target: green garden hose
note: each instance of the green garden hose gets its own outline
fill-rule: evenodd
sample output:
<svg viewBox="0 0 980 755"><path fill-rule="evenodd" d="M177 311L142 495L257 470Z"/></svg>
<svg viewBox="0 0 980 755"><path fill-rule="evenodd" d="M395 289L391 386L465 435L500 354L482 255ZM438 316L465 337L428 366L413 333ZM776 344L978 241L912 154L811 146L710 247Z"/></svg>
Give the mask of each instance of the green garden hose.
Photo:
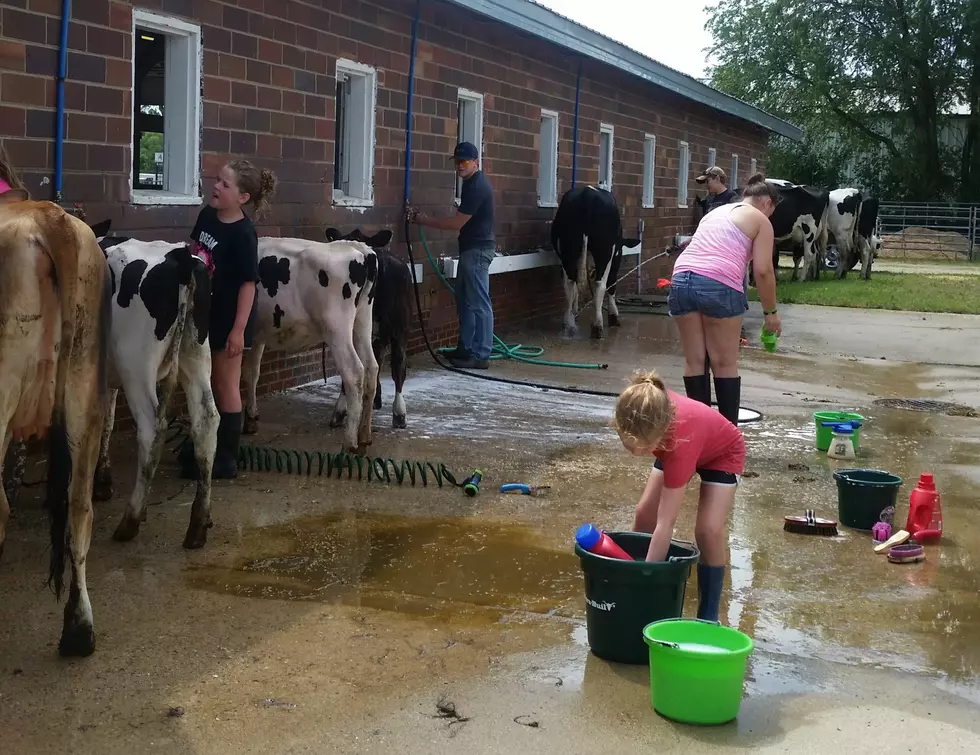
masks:
<svg viewBox="0 0 980 755"><path fill-rule="evenodd" d="M585 369L607 369L609 364L563 362L546 360L537 358L544 353L544 348L536 346L528 346L521 344L508 344L493 333L494 345L491 352L490 360L511 359L531 364L559 367ZM424 250L436 274L445 287L455 296L455 290L443 274L428 245L423 229L420 225L418 229ZM455 351L451 348L445 347L436 350L443 354Z"/></svg>

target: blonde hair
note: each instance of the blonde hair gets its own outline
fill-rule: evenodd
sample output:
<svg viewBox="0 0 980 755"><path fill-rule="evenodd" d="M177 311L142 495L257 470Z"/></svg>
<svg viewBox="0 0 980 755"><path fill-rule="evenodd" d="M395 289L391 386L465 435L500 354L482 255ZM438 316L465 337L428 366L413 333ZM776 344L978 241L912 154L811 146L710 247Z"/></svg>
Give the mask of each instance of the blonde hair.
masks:
<svg viewBox="0 0 980 755"><path fill-rule="evenodd" d="M667 391L666 385L655 371L635 373L629 386L621 393L616 402L613 425L623 442L637 445L647 448L655 448L660 444L674 419L675 409Z"/></svg>
<svg viewBox="0 0 980 755"><path fill-rule="evenodd" d="M238 191L250 194L249 203L254 206L256 216L261 216L268 205L268 199L274 194L277 183L277 177L272 171L259 169L247 160L242 159L228 163L228 168L235 173Z"/></svg>

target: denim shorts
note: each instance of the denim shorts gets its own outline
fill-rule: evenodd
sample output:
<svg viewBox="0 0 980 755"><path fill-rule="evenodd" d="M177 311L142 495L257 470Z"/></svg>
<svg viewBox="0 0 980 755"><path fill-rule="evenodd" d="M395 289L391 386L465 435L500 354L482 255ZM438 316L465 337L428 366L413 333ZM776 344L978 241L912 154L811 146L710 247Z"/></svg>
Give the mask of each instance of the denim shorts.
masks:
<svg viewBox="0 0 980 755"><path fill-rule="evenodd" d="M712 318L728 318L741 316L749 309L745 290L737 290L715 280L691 271L681 271L672 276L668 300L668 309L670 316L674 317L697 312Z"/></svg>

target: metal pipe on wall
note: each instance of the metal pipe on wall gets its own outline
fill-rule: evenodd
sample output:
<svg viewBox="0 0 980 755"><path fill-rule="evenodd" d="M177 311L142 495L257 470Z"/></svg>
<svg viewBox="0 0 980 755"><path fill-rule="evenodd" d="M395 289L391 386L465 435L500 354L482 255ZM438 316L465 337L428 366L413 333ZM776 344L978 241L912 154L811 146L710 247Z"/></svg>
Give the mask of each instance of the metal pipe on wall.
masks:
<svg viewBox="0 0 980 755"><path fill-rule="evenodd" d="M422 0L417 0L415 15L413 20L410 59L409 63L406 120L406 153L405 158L406 162L404 178L404 199L405 207L409 207L411 192L411 174L413 119L413 103L415 87L415 68L420 17Z"/></svg>
<svg viewBox="0 0 980 755"><path fill-rule="evenodd" d="M577 155L580 111L581 90L582 76L582 60L580 57L578 67L576 87L576 95L574 117L573 137L572 160L572 167L571 188L575 188L577 177Z"/></svg>
<svg viewBox="0 0 980 755"><path fill-rule="evenodd" d="M68 36L71 7L71 0L62 0L62 11L58 65L57 82L56 130L54 164L54 189L56 202L62 202L63 164L64 126L64 89L66 76Z"/></svg>

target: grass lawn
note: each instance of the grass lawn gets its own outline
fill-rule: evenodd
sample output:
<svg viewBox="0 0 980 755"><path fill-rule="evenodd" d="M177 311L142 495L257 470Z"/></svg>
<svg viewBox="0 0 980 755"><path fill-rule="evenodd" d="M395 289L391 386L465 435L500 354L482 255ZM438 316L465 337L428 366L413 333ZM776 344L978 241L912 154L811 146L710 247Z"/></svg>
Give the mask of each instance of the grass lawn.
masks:
<svg viewBox="0 0 980 755"><path fill-rule="evenodd" d="M777 296L778 303L803 304L878 309L969 314L980 314L980 275L946 275L873 272L871 281L864 281L852 270L844 280L835 280L832 271L825 271L821 280L800 282L790 280L792 269L780 269L778 273ZM749 300L758 301L758 294L754 288L749 288Z"/></svg>

